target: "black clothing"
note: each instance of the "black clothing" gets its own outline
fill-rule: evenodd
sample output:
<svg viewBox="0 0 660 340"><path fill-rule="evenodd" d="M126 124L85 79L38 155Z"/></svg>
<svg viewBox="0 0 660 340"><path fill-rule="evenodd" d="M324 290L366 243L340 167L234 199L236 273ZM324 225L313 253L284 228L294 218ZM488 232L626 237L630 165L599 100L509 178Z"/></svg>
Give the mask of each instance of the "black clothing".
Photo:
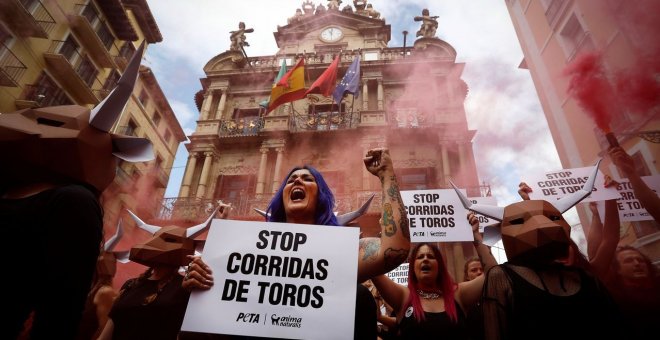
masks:
<svg viewBox="0 0 660 340"><path fill-rule="evenodd" d="M621 284L608 286L610 292L621 312L624 323L627 328L626 333L631 334L631 338L638 339L652 339L658 337L657 323L660 319L660 279L655 279L648 287L628 287Z"/></svg>
<svg viewBox="0 0 660 340"><path fill-rule="evenodd" d="M103 224L102 211L97 198L90 190L80 185L67 185L45 191L29 197L18 199L0 199L0 233L4 241L0 251L0 256L12 266L0 279L4 283L13 282L1 305L3 318L0 328L0 339L15 339L30 313L34 311L31 335L33 339L73 339L77 333L85 300L90 289L101 242Z"/></svg>
<svg viewBox="0 0 660 340"><path fill-rule="evenodd" d="M361 284L357 284L357 289L354 332L354 339L359 340L367 339L374 340L377 338L377 314L378 312L376 302L368 288L367 288Z"/></svg>
<svg viewBox="0 0 660 340"><path fill-rule="evenodd" d="M431 312L424 312L425 318L421 323L417 321L413 312L414 310L412 306L408 307L399 324L400 339L436 339L440 338L445 339L469 339L465 317L459 305L455 301L457 316L457 321L456 323L451 320L446 312L441 312L437 313Z"/></svg>
<svg viewBox="0 0 660 340"><path fill-rule="evenodd" d="M155 294L158 290L159 281L144 279L140 280L136 279L128 280L122 287L122 291L114 303L109 315L114 324L113 339L127 340L132 339L141 339L176 340L183 321L190 293L181 287L183 279L182 275L174 274L171 280L163 286L160 292L151 303L146 303L146 298Z"/></svg>
<svg viewBox="0 0 660 340"><path fill-rule="evenodd" d="M504 301L495 301L490 297L483 303L498 303L497 318L506 325L504 330L500 329L501 338L512 339L560 339L564 338L583 339L594 339L619 338L622 334L619 327L620 319L611 299L598 280L588 274L582 269L570 267L558 267L554 269L562 275L579 274L579 288L575 294L566 296L555 295L528 282L507 264L494 267L487 274L485 291L488 295L490 285L506 287L506 283L492 281L501 281L500 278L493 278L493 273L502 273L508 281L509 288L508 293L504 293L508 298ZM487 321L485 327L487 333L490 326ZM489 311L485 311L484 317L489 317Z"/></svg>

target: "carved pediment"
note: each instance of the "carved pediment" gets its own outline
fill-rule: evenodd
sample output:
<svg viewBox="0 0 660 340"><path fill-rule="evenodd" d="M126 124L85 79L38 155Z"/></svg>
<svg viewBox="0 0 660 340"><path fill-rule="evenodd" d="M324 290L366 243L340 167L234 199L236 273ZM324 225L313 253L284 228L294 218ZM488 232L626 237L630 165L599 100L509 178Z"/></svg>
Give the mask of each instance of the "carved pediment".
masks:
<svg viewBox="0 0 660 340"><path fill-rule="evenodd" d="M352 29L357 31L368 30L386 30L386 42L390 40L391 34L391 27L384 20L349 12L339 11L333 10L302 17L298 20L292 20L287 25L279 26L274 34L276 42L280 47L282 41L286 41L301 40L311 32L318 33L321 29L330 25L340 26L346 29Z"/></svg>
<svg viewBox="0 0 660 340"><path fill-rule="evenodd" d="M215 71L219 71L236 70L240 69L244 66L246 61L244 56L241 52L237 51L226 51L212 58L203 68L204 72L208 74L210 72Z"/></svg>

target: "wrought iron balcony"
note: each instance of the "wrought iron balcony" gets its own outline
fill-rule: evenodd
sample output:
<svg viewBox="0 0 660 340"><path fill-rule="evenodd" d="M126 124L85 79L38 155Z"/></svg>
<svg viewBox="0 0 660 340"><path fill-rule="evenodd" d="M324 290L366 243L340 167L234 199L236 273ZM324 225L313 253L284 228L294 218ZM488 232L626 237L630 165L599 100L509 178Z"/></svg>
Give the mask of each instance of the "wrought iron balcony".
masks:
<svg viewBox="0 0 660 340"><path fill-rule="evenodd" d="M262 117L254 116L252 117L246 117L233 120L224 120L220 121L220 128L218 132L221 137L251 136L257 136L265 124Z"/></svg>
<svg viewBox="0 0 660 340"><path fill-rule="evenodd" d="M119 55L119 49L114 43L115 38L109 29L105 21L101 18L91 2L88 4L77 4L73 13L68 16L72 29L80 40L85 46L91 56L103 67L114 67L114 56Z"/></svg>
<svg viewBox="0 0 660 340"><path fill-rule="evenodd" d="M303 115L293 114L291 122L291 132L312 131L326 131L352 129L357 128L359 121L359 114L356 112L351 113L345 112L335 112L322 112L310 115Z"/></svg>
<svg viewBox="0 0 660 340"><path fill-rule="evenodd" d="M102 96L99 91L103 88L102 84L97 77L98 71L88 58L84 56L70 43L65 41L53 40L49 48L48 52L44 53L44 57L51 72L65 88L67 88L79 104L98 104Z"/></svg>
<svg viewBox="0 0 660 340"><path fill-rule="evenodd" d="M12 51L3 44L0 44L0 86L19 87L19 81L27 69L27 67L16 57Z"/></svg>
<svg viewBox="0 0 660 340"><path fill-rule="evenodd" d="M50 33L56 24L52 16L39 0L2 0L0 3L0 19L5 22L10 29L17 35L23 37L34 37L47 39Z"/></svg>

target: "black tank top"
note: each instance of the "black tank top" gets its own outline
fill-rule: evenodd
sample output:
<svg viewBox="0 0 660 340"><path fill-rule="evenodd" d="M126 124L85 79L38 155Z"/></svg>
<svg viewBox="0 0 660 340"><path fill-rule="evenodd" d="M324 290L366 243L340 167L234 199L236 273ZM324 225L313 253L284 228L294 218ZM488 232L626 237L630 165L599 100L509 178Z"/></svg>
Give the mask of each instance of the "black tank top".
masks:
<svg viewBox="0 0 660 340"><path fill-rule="evenodd" d="M420 323L415 319L413 306L409 306L399 324L400 335L401 339L468 339L469 337L467 330L465 317L459 305L455 302L457 314L457 322L455 323L451 320L446 312L441 312L437 313L431 312L424 312L425 320Z"/></svg>
<svg viewBox="0 0 660 340"><path fill-rule="evenodd" d="M511 304L508 309L509 327L508 339L560 339L564 338L585 339L592 339L619 338L620 334L618 314L610 298L596 279L577 268L566 268L567 272L573 270L579 272L581 285L578 292L569 296L559 296L551 294L545 290L537 287L527 281L507 265L500 265L509 278L513 295Z"/></svg>

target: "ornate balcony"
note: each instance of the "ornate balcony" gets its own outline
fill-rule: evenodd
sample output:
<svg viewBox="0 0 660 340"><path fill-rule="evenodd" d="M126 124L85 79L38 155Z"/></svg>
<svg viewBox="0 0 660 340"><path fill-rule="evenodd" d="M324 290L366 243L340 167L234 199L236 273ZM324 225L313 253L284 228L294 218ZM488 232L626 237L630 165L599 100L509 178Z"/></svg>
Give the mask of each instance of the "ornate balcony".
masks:
<svg viewBox="0 0 660 340"><path fill-rule="evenodd" d="M264 121L262 117L255 116L251 117L246 117L233 120L220 120L220 128L218 132L220 137L254 136L257 136L263 127L264 125Z"/></svg>
<svg viewBox="0 0 660 340"><path fill-rule="evenodd" d="M335 112L322 112L311 115L302 115L294 114L291 123L291 132L314 131L327 131L351 129L357 128L358 124L359 115L357 112L351 113L333 111Z"/></svg>

